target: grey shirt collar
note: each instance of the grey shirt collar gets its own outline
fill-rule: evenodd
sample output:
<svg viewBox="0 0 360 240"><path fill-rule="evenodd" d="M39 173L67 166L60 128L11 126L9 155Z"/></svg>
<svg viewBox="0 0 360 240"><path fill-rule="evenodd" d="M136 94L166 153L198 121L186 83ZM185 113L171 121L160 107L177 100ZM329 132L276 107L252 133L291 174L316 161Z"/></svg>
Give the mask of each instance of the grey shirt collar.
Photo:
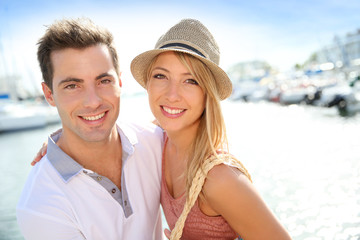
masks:
<svg viewBox="0 0 360 240"><path fill-rule="evenodd" d="M80 173L84 169L82 165L81 165L69 156L58 147L56 143L61 136L63 130L59 130L49 136L48 139L47 156L49 160L54 167L63 179L66 182L70 181L72 177L73 177ZM135 133L130 130L126 128L122 129L117 125L117 130L120 135L123 153L122 166L124 166L129 157L134 151L134 146L138 141Z"/></svg>
<svg viewBox="0 0 360 240"><path fill-rule="evenodd" d="M129 128L125 127L121 128L117 126L118 132L121 138L122 150L122 162L121 185L121 192L116 185L107 178L99 175L93 172L89 172L86 170L78 163L60 149L56 144L59 139L61 135L62 131L60 130L49 136L48 145L47 155L50 162L65 182L67 183L74 177L83 172L92 178L108 191L111 196L120 204L123 209L125 217L127 218L132 215L133 211L131 203L128 194L125 180L125 176L124 167L127 161L134 151L134 145L138 142L137 138L136 133Z"/></svg>

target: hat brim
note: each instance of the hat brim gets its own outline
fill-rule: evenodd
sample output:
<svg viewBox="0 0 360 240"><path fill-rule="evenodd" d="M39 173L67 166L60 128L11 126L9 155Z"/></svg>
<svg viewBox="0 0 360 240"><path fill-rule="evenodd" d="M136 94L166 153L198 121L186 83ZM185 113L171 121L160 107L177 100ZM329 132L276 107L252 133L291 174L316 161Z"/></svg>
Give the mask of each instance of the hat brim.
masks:
<svg viewBox="0 0 360 240"><path fill-rule="evenodd" d="M189 54L197 58L205 64L210 70L214 76L215 79L220 100L224 100L230 96L232 92L232 85L231 81L228 76L218 65L207 59L193 52L182 49L171 49L166 48L162 49L156 49L147 51L135 57L132 61L130 66L132 74L135 79L140 85L146 89L146 72L149 65L154 58L161 53L171 51L181 52Z"/></svg>

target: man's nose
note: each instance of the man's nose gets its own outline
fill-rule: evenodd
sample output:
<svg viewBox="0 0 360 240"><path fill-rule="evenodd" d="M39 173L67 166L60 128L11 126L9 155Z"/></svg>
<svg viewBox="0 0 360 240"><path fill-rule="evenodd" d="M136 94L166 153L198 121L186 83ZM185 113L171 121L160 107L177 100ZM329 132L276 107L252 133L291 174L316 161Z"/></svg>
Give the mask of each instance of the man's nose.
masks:
<svg viewBox="0 0 360 240"><path fill-rule="evenodd" d="M96 87L88 87L86 90L86 92L84 98L84 102L83 100L84 107L94 108L98 107L101 103L102 102L102 98L101 97L96 89Z"/></svg>

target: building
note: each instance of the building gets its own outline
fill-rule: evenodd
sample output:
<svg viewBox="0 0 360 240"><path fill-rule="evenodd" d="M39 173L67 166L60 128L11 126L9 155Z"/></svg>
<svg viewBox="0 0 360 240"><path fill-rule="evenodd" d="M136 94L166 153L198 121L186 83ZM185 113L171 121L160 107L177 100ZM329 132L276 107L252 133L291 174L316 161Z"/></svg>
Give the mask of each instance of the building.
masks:
<svg viewBox="0 0 360 240"><path fill-rule="evenodd" d="M349 33L343 37L335 36L333 40L330 44L324 46L323 48L316 52L316 62L318 67L322 70L329 70L340 71L344 72L347 76L352 77L360 74L360 28L355 33Z"/></svg>

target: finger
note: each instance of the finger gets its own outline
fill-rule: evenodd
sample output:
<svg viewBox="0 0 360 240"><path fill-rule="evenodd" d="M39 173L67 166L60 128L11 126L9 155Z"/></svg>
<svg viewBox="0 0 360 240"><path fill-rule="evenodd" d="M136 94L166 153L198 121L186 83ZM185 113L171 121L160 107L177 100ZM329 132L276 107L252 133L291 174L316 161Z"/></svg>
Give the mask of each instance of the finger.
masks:
<svg viewBox="0 0 360 240"><path fill-rule="evenodd" d="M46 154L47 150L47 144L44 142L40 150L39 150L31 163L31 166L33 166L38 162L40 161L42 157Z"/></svg>
<svg viewBox="0 0 360 240"><path fill-rule="evenodd" d="M34 159L35 162L39 162L43 156L42 150L40 150L37 154Z"/></svg>
<svg viewBox="0 0 360 240"><path fill-rule="evenodd" d="M41 153L37 153L36 157L35 157L31 163L32 167L33 166L38 162L39 162L39 161L41 157L39 159L39 154Z"/></svg>
<svg viewBox="0 0 360 240"><path fill-rule="evenodd" d="M43 143L43 145L41 149L41 157L42 157L46 154L47 150L47 143Z"/></svg>
<svg viewBox="0 0 360 240"><path fill-rule="evenodd" d="M169 229L164 229L165 236L169 239L170 239L171 233Z"/></svg>

